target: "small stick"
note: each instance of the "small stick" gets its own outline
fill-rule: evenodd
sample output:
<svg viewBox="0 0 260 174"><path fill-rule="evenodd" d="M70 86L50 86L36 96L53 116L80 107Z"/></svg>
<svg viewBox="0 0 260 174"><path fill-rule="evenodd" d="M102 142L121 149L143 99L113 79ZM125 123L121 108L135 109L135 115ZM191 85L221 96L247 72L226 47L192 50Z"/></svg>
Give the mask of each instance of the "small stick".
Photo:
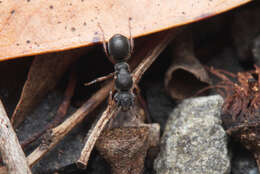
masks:
<svg viewBox="0 0 260 174"><path fill-rule="evenodd" d="M135 86L135 87L137 95L136 94L137 99L139 102L141 106L144 110L146 117L147 122L149 123L153 122L152 121L148 108L147 103L146 103L144 98L142 97L140 88L136 85Z"/></svg>
<svg viewBox="0 0 260 174"><path fill-rule="evenodd" d="M74 64L73 67L71 70L69 79L67 88L66 89L65 93L64 98L60 106L59 107L55 117L53 123L52 123L48 126L48 130L49 129L53 128L58 125L67 113L68 110L71 102L71 99L74 95L76 84L77 82L76 67Z"/></svg>
<svg viewBox="0 0 260 174"><path fill-rule="evenodd" d="M91 152L99 136L107 122L115 115L118 110L114 103L110 105L108 105L106 109L103 113L100 119L95 126L93 130L90 134L81 153L81 155L78 161L77 160L77 165L81 168L86 168L89 158ZM172 31L165 32L165 35L161 36L162 37L160 41L158 41L158 42L153 50L149 51L147 55L144 59L138 66L135 70L132 75L133 77L133 84L137 84L141 78L143 74L151 65L156 59L159 55L173 38L174 34L173 35Z"/></svg>
<svg viewBox="0 0 260 174"><path fill-rule="evenodd" d="M175 34L175 30L171 30L164 32L161 36L160 34L161 40L159 40L157 44L155 43L152 44L156 44L156 47L148 52L146 58L139 64L138 68L135 69L133 73L133 79L134 83L138 83L140 80L145 71L147 70L156 59L159 55L166 47L172 40L176 35Z"/></svg>
<svg viewBox="0 0 260 174"><path fill-rule="evenodd" d="M217 88L226 89L226 87L227 86L223 85L218 84L220 85L216 85L208 86L206 87L201 89L195 93L192 97L198 96L199 95L208 90ZM221 95L223 98L225 96L223 92Z"/></svg>
<svg viewBox="0 0 260 174"><path fill-rule="evenodd" d="M31 171L27 163L25 155L20 145L17 137L8 117L1 101L0 102L0 153L2 156L3 162L5 165L7 169L8 174L31 174Z"/></svg>
<svg viewBox="0 0 260 174"><path fill-rule="evenodd" d="M86 115L93 111L107 96L109 92L112 89L113 83L111 82L107 84L96 93L86 102L73 114L68 118L61 124L55 128L51 129L51 143L45 148L41 148L41 146L38 146L27 158L27 160L30 166L32 166L38 161L48 152L55 147L56 144L61 140L79 123L84 119Z"/></svg>
<svg viewBox="0 0 260 174"><path fill-rule="evenodd" d="M227 83L231 84L232 86L233 83L230 79L223 74L221 74L219 70L217 70L212 67L209 68L205 67L206 69L216 76L223 80Z"/></svg>
<svg viewBox="0 0 260 174"><path fill-rule="evenodd" d="M101 133L104 128L106 124L112 117L118 113L119 109L119 107L118 109L113 101L113 103L112 105L108 105L107 107L93 129L92 131L91 129L90 135L88 138L87 142L85 144L84 148L82 149L80 157L78 161L77 162L77 166L80 168L85 169L91 153L94 146Z"/></svg>
<svg viewBox="0 0 260 174"><path fill-rule="evenodd" d="M231 72L225 71L227 70L218 69L218 72L222 72L224 74L228 75L233 78L236 78L237 76L237 75Z"/></svg>
<svg viewBox="0 0 260 174"><path fill-rule="evenodd" d="M237 131L240 129L246 128L247 129L255 127L258 127L260 123L258 122L255 122L251 123L243 123L239 125L232 127L226 130L226 133L229 135L233 134L231 133Z"/></svg>

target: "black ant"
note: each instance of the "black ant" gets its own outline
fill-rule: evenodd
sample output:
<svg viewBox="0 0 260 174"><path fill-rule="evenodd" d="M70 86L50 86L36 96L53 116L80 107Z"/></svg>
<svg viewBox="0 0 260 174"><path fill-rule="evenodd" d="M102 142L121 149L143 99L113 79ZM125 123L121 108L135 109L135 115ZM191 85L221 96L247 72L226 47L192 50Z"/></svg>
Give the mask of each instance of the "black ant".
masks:
<svg viewBox="0 0 260 174"><path fill-rule="evenodd" d="M130 59L133 52L133 47L134 45L132 35L131 37L130 22L131 18L129 18L129 27L130 39L120 34L116 34L112 36L106 45L104 33L100 25L99 26L103 34L103 44L104 50L108 58L114 65L114 72L107 75L103 77L98 78L84 85L88 85L114 77L114 84L116 92L113 97L111 90L110 92L108 105L105 110L102 114L93 128L92 128L84 147L82 150L79 160L77 162L78 167L86 167L91 152L98 138L108 122L111 124L106 128L111 128L113 122L114 126L112 127L123 126L119 124L123 123L118 121L118 124L112 121L114 117L121 111L125 112L123 120L127 124L123 125L128 127L135 126L135 127L142 126L148 126L144 123L143 125L144 119L141 114L134 109L135 105L135 98L139 99L142 106L147 117L147 121L150 122L147 108L144 101L141 96L139 88L136 84L139 80L144 71L151 65L150 62L153 62L151 56L148 56L137 68L138 71L135 71L134 74L131 74L129 65L126 61ZM134 88L136 91L137 95L134 94ZM132 114L127 114L126 112L130 112Z"/></svg>
<svg viewBox="0 0 260 174"><path fill-rule="evenodd" d="M114 76L115 82L115 86L116 92L113 98L116 103L118 107L122 109L122 111L128 111L134 104L135 96L133 92L133 85L134 87L132 76L130 72L129 64L126 61L130 58L133 51L133 48L134 44L132 36L131 37L130 23L131 17L129 20L129 25L130 39L120 34L116 34L112 36L109 40L107 44L106 44L105 40L104 33L100 25L99 26L103 34L103 44L104 50L107 56L111 62L115 64L114 67L115 72L103 77L97 79L93 81L86 84L84 85L89 85L97 82L105 80L111 77L112 76ZM111 98L110 96L110 100L112 100Z"/></svg>

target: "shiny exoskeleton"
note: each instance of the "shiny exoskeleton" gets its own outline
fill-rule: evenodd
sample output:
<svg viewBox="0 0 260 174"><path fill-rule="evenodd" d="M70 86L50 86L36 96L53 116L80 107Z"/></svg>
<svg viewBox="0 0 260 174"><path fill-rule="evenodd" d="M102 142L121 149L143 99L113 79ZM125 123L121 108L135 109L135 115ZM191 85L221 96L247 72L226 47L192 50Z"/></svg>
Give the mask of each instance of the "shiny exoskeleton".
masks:
<svg viewBox="0 0 260 174"><path fill-rule="evenodd" d="M116 34L111 38L109 40L107 46L108 51L107 54L111 60L113 60L115 64L114 66L115 72L115 84L116 92L114 96L114 100L117 104L124 111L126 111L130 109L134 104L135 95L134 95L132 91L133 87L133 81L128 63L126 61L130 58L132 50L132 39L130 40L126 37L120 34Z"/></svg>

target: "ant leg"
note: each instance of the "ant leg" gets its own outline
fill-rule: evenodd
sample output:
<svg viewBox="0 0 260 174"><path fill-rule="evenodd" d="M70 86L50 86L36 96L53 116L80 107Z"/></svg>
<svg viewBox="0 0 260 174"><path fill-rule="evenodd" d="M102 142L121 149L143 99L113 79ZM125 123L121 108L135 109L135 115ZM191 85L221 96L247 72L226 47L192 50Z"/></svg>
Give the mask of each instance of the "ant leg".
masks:
<svg viewBox="0 0 260 174"><path fill-rule="evenodd" d="M109 91L108 102L108 106L110 107L114 104L113 95L113 94L115 90L115 86L113 84L113 86L110 92Z"/></svg>
<svg viewBox="0 0 260 174"><path fill-rule="evenodd" d="M113 104L113 101L114 103L112 96L113 98L113 94L112 90L113 92L113 88L109 93L108 103L108 107L111 108ZM110 117L112 118L110 118L108 123L107 126L108 129L112 128L113 122L116 115L117 114L115 114ZM120 111L120 108L119 109ZM109 111L110 113L110 110Z"/></svg>
<svg viewBox="0 0 260 174"><path fill-rule="evenodd" d="M149 113L147 105L143 97L142 97L140 88L135 84L134 87L136 89L137 97L138 100L144 110L144 111L146 114L146 118L148 123L151 123L151 117Z"/></svg>
<svg viewBox="0 0 260 174"><path fill-rule="evenodd" d="M84 84L86 86L88 86L98 82L101 82L108 79L113 77L114 76L114 72L109 74L108 75L97 78L91 81Z"/></svg>
<svg viewBox="0 0 260 174"><path fill-rule="evenodd" d="M100 28L102 35L102 40L104 51L106 55L110 62L113 62L111 63L115 64L115 61L110 57L112 56L109 56L107 45L105 39L104 31L103 30L100 24L101 23L98 23L98 27Z"/></svg>
<svg viewBox="0 0 260 174"><path fill-rule="evenodd" d="M110 107L113 103L112 92L112 89L109 93L109 98L108 103Z"/></svg>
<svg viewBox="0 0 260 174"><path fill-rule="evenodd" d="M134 45L134 41L132 37L131 30L131 22L130 22L132 19L130 16L128 21L129 23L129 29L130 43L130 49L131 55L133 53Z"/></svg>

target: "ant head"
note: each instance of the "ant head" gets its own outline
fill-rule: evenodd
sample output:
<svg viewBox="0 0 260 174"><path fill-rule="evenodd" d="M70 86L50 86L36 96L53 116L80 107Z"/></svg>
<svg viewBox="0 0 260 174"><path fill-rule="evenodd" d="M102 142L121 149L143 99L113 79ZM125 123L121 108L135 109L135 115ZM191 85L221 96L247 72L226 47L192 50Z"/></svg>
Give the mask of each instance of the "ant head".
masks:
<svg viewBox="0 0 260 174"><path fill-rule="evenodd" d="M115 62L119 62L126 61L130 56L131 50L130 46L130 42L128 38L120 34L116 34L111 38L109 39L108 44L108 51L109 55L113 58Z"/></svg>

